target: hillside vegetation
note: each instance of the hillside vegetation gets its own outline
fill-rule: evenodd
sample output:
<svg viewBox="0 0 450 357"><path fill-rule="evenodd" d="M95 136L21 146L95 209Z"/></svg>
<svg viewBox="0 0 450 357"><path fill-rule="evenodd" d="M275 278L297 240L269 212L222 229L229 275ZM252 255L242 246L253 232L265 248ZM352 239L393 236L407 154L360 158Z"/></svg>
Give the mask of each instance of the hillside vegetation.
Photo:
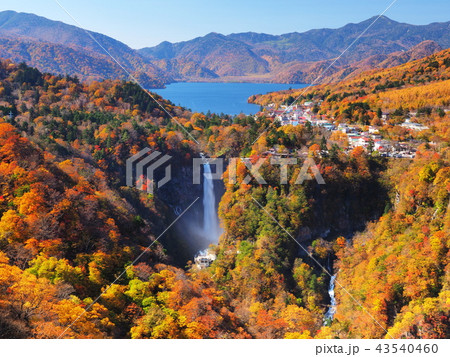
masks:
<svg viewBox="0 0 450 357"><path fill-rule="evenodd" d="M381 95L402 99L403 109L431 107L420 117L431 129L416 139L421 141L415 159L390 160L357 147L347 153L326 140L324 129L308 126L277 126L269 117L221 116L192 113L154 95L167 113L134 83L119 81L81 82L75 77L46 74L25 65L4 61L0 63L0 188L0 338L94 338L330 338L363 337L449 338L449 193L450 189L449 114L443 111L448 75L448 51L392 69L368 73L351 81L311 89L301 100L322 98L320 111L333 113L336 120L357 121L364 115L377 115L377 109L400 109ZM190 261L177 259L176 252L184 249L188 231L168 231L159 242L154 241L174 220L173 197L185 209L196 197L195 188L187 185L192 157L198 157L201 150L212 156L235 157L244 156L254 163L273 148L293 156L298 149L314 162L326 185L307 180L301 185L294 184L303 162L288 167L289 186L280 184L280 165L262 164L260 171L268 184L241 183L250 171L241 160L236 166L237 183L224 176L225 192L218 208L224 231L217 245L211 248L217 257L210 267L199 269ZM172 155L175 179L152 195L125 185L125 160L145 147ZM332 270L333 260L337 278L337 313L333 321L322 320L329 301L327 290L330 276L322 267ZM295 92L284 92L255 98L261 101L285 102ZM344 286L365 308L361 309L340 286ZM414 99L414 87L422 93L427 86L434 89ZM193 137L187 136L170 117L174 117ZM150 248L131 267L131 263L151 244Z"/></svg>

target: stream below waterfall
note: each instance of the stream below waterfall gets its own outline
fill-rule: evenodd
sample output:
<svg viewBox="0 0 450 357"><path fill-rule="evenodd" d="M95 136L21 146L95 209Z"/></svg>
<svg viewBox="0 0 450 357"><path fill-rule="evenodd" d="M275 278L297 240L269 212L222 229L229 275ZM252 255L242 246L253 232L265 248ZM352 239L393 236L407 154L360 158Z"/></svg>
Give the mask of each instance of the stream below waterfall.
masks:
<svg viewBox="0 0 450 357"><path fill-rule="evenodd" d="M328 292L330 299L330 304L328 309L324 316L324 325L329 325L333 319L336 312L336 308L335 289L335 283L337 275L338 274L335 274L331 277L329 285Z"/></svg>

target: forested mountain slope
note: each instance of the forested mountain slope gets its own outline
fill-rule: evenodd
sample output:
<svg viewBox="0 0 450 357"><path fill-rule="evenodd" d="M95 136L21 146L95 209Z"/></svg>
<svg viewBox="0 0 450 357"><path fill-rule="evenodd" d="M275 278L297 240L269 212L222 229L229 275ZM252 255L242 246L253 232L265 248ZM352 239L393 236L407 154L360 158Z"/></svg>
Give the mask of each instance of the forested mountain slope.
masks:
<svg viewBox="0 0 450 357"><path fill-rule="evenodd" d="M221 116L190 113L155 95L159 103L199 142L199 146L139 87L129 82L111 81L84 83L72 77L44 74L26 65L3 61L0 66L0 188L0 335L6 338L57 337L65 331L64 337L171 338L284 338L383 337L387 334L364 311L360 311L343 291L336 289L338 302L336 318L324 326L323 317L329 303L327 289L330 276L322 267L330 269L334 260L339 281L395 337L448 337L449 206L449 114L443 111L448 70L447 51L427 59L391 69L365 74L363 78L341 83L333 93L325 87L314 88L302 101L322 96L323 112L340 112L339 121L359 121L367 107L358 105L349 110L350 103L368 98L403 98L413 108L413 84L438 86L421 97L421 107L430 106L421 117L431 128L415 137L422 142L415 159L390 160L357 148L347 153L328 140L320 127L278 126L269 117ZM302 162L288 169L289 185L279 184L280 165L263 164L260 171L269 184L240 184L249 171L241 160L236 166L237 183L230 182L225 173L225 193L219 205L224 233L213 250L218 258L205 270L175 257L188 237L169 230L167 238L154 244L132 268L130 264L176 217L172 205L175 197L184 210L196 197L200 188L187 185L192 157L198 157L200 149L212 156L234 157L245 156L254 163L270 148L294 151L299 149L316 164L327 185L308 180L301 185L295 184ZM125 160L146 146L172 156L173 167L185 172L152 195L125 186ZM270 100L286 100L292 93L273 94ZM375 117L379 103L366 113ZM71 325L86 307L89 311ZM295 239L312 255L306 254ZM396 80L406 82L395 87ZM252 144L265 129L266 133Z"/></svg>
<svg viewBox="0 0 450 357"><path fill-rule="evenodd" d="M2 11L0 15L0 57L18 62L24 61L29 65L34 66L42 71L50 73L76 75L84 80L123 79L130 80L126 74L104 50L108 51L116 60L147 87L159 87L169 80L162 71L147 61L134 50L119 41L99 33L89 32L89 34L83 29L57 21L50 20L33 14L19 13L12 11Z"/></svg>

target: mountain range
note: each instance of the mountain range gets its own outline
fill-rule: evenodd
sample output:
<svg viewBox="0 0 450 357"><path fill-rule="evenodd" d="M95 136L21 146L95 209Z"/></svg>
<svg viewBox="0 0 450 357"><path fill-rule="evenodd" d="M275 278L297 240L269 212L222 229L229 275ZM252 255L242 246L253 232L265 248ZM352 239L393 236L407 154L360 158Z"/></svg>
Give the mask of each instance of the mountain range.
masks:
<svg viewBox="0 0 450 357"><path fill-rule="evenodd" d="M450 22L415 25L400 23L383 16L371 26L376 17L356 24L349 24L337 29L321 29L277 35L262 34L251 32L226 35L213 33L187 41L175 43L163 42L156 46L136 50L110 37L32 14L5 11L0 13L0 57L19 62L23 61L46 72L76 75L85 80L100 80L110 78L127 78L126 73L116 64L115 60L147 87L157 87L176 81L247 81L295 83L312 81L321 74L321 81L339 80L368 69L389 67L427 56L450 46ZM370 27L349 50L345 51L369 25ZM105 51L114 56L114 61ZM322 73L332 64L327 73ZM339 60L333 63L338 56Z"/></svg>
<svg viewBox="0 0 450 357"><path fill-rule="evenodd" d="M46 72L76 75L83 80L97 80L119 78L129 78L124 72L105 51L106 50L128 71L145 85L150 87L161 86L166 82L170 81L162 71L125 44L110 37L61 22L47 19L33 14L5 11L0 13L0 57L18 62L24 62Z"/></svg>

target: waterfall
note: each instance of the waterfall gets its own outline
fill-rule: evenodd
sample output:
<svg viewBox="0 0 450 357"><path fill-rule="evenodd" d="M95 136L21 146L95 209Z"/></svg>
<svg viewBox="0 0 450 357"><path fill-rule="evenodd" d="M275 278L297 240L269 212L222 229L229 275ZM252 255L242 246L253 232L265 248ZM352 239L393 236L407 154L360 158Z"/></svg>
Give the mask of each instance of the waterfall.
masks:
<svg viewBox="0 0 450 357"><path fill-rule="evenodd" d="M333 320L334 314L336 313L336 309L335 288L335 282L337 275L335 274L331 277L329 286L328 293L330 297L330 305L327 311L324 316L324 324L327 325Z"/></svg>
<svg viewBox="0 0 450 357"><path fill-rule="evenodd" d="M216 256L213 251L207 247L211 244L217 244L219 237L222 232L220 227L217 213L214 186L214 181L212 175L210 164L205 156L201 154L203 161L204 174L203 175L203 226L200 233L203 239L202 240L203 248L196 255L194 258L195 265L200 269L209 267L216 258Z"/></svg>
<svg viewBox="0 0 450 357"><path fill-rule="evenodd" d="M203 198L203 207L204 213L203 232L207 242L212 243L217 243L219 237L221 233L221 229L219 225L216 209L215 195L214 188L214 182L211 176L211 168L206 159L204 165Z"/></svg>

